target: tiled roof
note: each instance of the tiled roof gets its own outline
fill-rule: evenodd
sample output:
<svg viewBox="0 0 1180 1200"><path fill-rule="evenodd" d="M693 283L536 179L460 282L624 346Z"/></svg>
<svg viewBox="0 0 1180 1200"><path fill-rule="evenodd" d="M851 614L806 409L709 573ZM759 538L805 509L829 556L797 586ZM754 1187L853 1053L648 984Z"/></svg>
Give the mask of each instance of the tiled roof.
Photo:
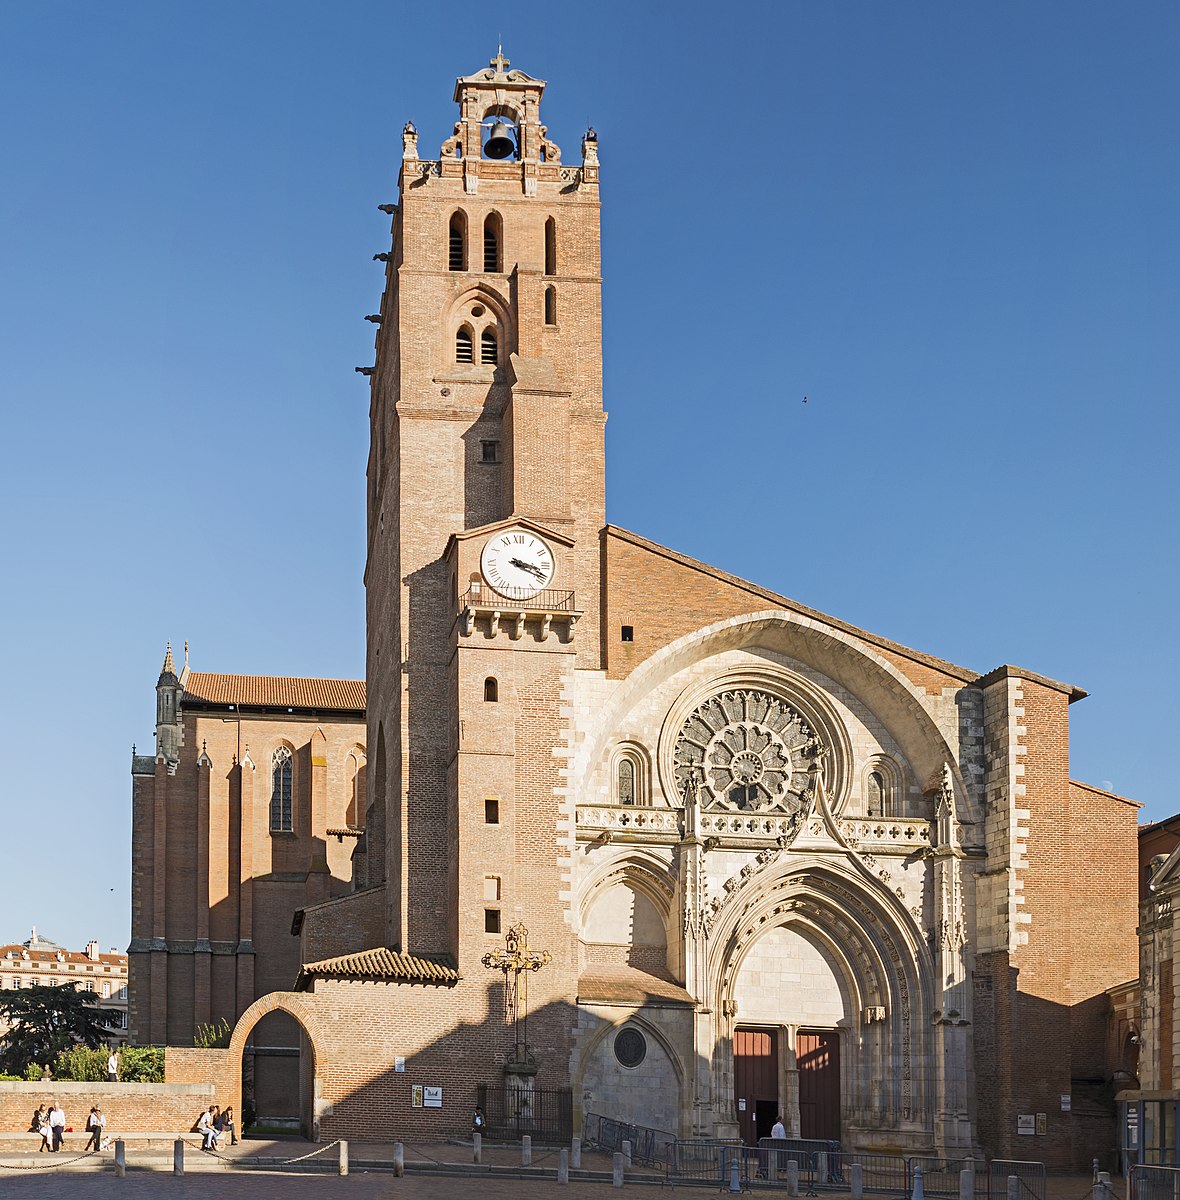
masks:
<svg viewBox="0 0 1180 1200"><path fill-rule="evenodd" d="M694 1001L689 993L677 983L629 966L603 966L593 966L580 976L578 982L578 1001L582 1002L679 1004L692 1005Z"/></svg>
<svg viewBox="0 0 1180 1200"><path fill-rule="evenodd" d="M212 704L280 708L365 711L365 682L360 680L254 676L199 672L191 672L188 676L182 701L193 700Z"/></svg>
<svg viewBox="0 0 1180 1200"><path fill-rule="evenodd" d="M60 952L62 963L87 964L94 966L108 965L126 969L128 960L125 954L100 953L96 959L91 959L84 953L76 951L35 949L18 944L0 945L0 966L8 967L17 962L57 962Z"/></svg>
<svg viewBox="0 0 1180 1200"><path fill-rule="evenodd" d="M459 974L452 961L443 956L425 957L401 953L382 947L302 965L294 990L306 990L308 983L315 978L390 980L406 982L454 985L459 981Z"/></svg>

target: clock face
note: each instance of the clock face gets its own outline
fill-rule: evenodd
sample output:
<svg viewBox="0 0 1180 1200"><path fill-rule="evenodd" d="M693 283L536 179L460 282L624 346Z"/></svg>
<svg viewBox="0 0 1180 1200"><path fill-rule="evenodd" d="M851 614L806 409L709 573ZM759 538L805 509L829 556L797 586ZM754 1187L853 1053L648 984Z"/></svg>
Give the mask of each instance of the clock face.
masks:
<svg viewBox="0 0 1180 1200"><path fill-rule="evenodd" d="M551 550L545 542L531 533L518 529L496 534L485 544L481 557L481 568L483 576L496 591L510 599L525 599L533 596L549 585L554 573L554 560Z"/></svg>

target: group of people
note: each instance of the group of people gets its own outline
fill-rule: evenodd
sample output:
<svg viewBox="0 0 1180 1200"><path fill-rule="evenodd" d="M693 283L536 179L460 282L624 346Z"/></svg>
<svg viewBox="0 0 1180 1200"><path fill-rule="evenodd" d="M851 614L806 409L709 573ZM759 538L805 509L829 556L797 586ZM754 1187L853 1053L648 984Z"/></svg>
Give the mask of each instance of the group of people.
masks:
<svg viewBox="0 0 1180 1200"><path fill-rule="evenodd" d="M59 1152L62 1147L66 1130L66 1117L59 1101L55 1100L48 1110L43 1103L34 1111L29 1131L40 1138L39 1152ZM94 1105L90 1110L86 1125L88 1136L86 1151L104 1149L110 1142L105 1136L106 1118L100 1106Z"/></svg>
<svg viewBox="0 0 1180 1200"><path fill-rule="evenodd" d="M213 1152L218 1151L222 1139L228 1135L231 1145L236 1145L238 1141L232 1106L227 1106L224 1110L215 1104L202 1112L197 1122L196 1131L202 1135L202 1150Z"/></svg>

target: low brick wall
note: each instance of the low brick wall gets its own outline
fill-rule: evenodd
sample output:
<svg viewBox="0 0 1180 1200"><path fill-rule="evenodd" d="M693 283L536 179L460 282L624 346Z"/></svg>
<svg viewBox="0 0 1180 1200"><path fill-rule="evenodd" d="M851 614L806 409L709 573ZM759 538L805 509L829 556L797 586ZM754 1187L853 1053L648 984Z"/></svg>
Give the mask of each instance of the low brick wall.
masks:
<svg viewBox="0 0 1180 1200"><path fill-rule="evenodd" d="M211 1083L101 1083L79 1082L0 1082L0 1131L10 1133L27 1131L33 1111L43 1102L48 1109L56 1099L65 1111L67 1125L74 1129L69 1145L81 1147L86 1136L86 1120L92 1105L98 1104L106 1115L108 1133L173 1130L179 1133L190 1131L203 1108L221 1101Z"/></svg>

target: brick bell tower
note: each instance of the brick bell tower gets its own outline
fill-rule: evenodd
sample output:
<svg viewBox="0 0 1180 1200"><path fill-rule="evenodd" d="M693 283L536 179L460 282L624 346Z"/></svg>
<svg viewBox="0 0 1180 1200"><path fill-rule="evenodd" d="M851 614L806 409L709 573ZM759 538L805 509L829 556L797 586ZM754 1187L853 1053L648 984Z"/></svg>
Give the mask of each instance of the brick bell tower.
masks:
<svg viewBox="0 0 1180 1200"><path fill-rule="evenodd" d="M381 306L371 398L371 446L368 466L367 657L370 788L368 861L371 882L386 881L387 942L412 952L454 954L467 985L486 991L492 982L478 961L519 920L528 925L530 945L550 951L553 964L532 979L531 1010L571 993L577 969L563 895L566 812L560 749L568 740L561 698L572 670L600 668L600 535L605 519L597 137L586 132L580 166L565 165L539 113L545 83L517 70L499 53L487 69L456 81L459 118L436 160L420 159L415 126L403 130L403 159ZM529 1035L541 1058L557 1065L564 1035L542 1016Z"/></svg>

